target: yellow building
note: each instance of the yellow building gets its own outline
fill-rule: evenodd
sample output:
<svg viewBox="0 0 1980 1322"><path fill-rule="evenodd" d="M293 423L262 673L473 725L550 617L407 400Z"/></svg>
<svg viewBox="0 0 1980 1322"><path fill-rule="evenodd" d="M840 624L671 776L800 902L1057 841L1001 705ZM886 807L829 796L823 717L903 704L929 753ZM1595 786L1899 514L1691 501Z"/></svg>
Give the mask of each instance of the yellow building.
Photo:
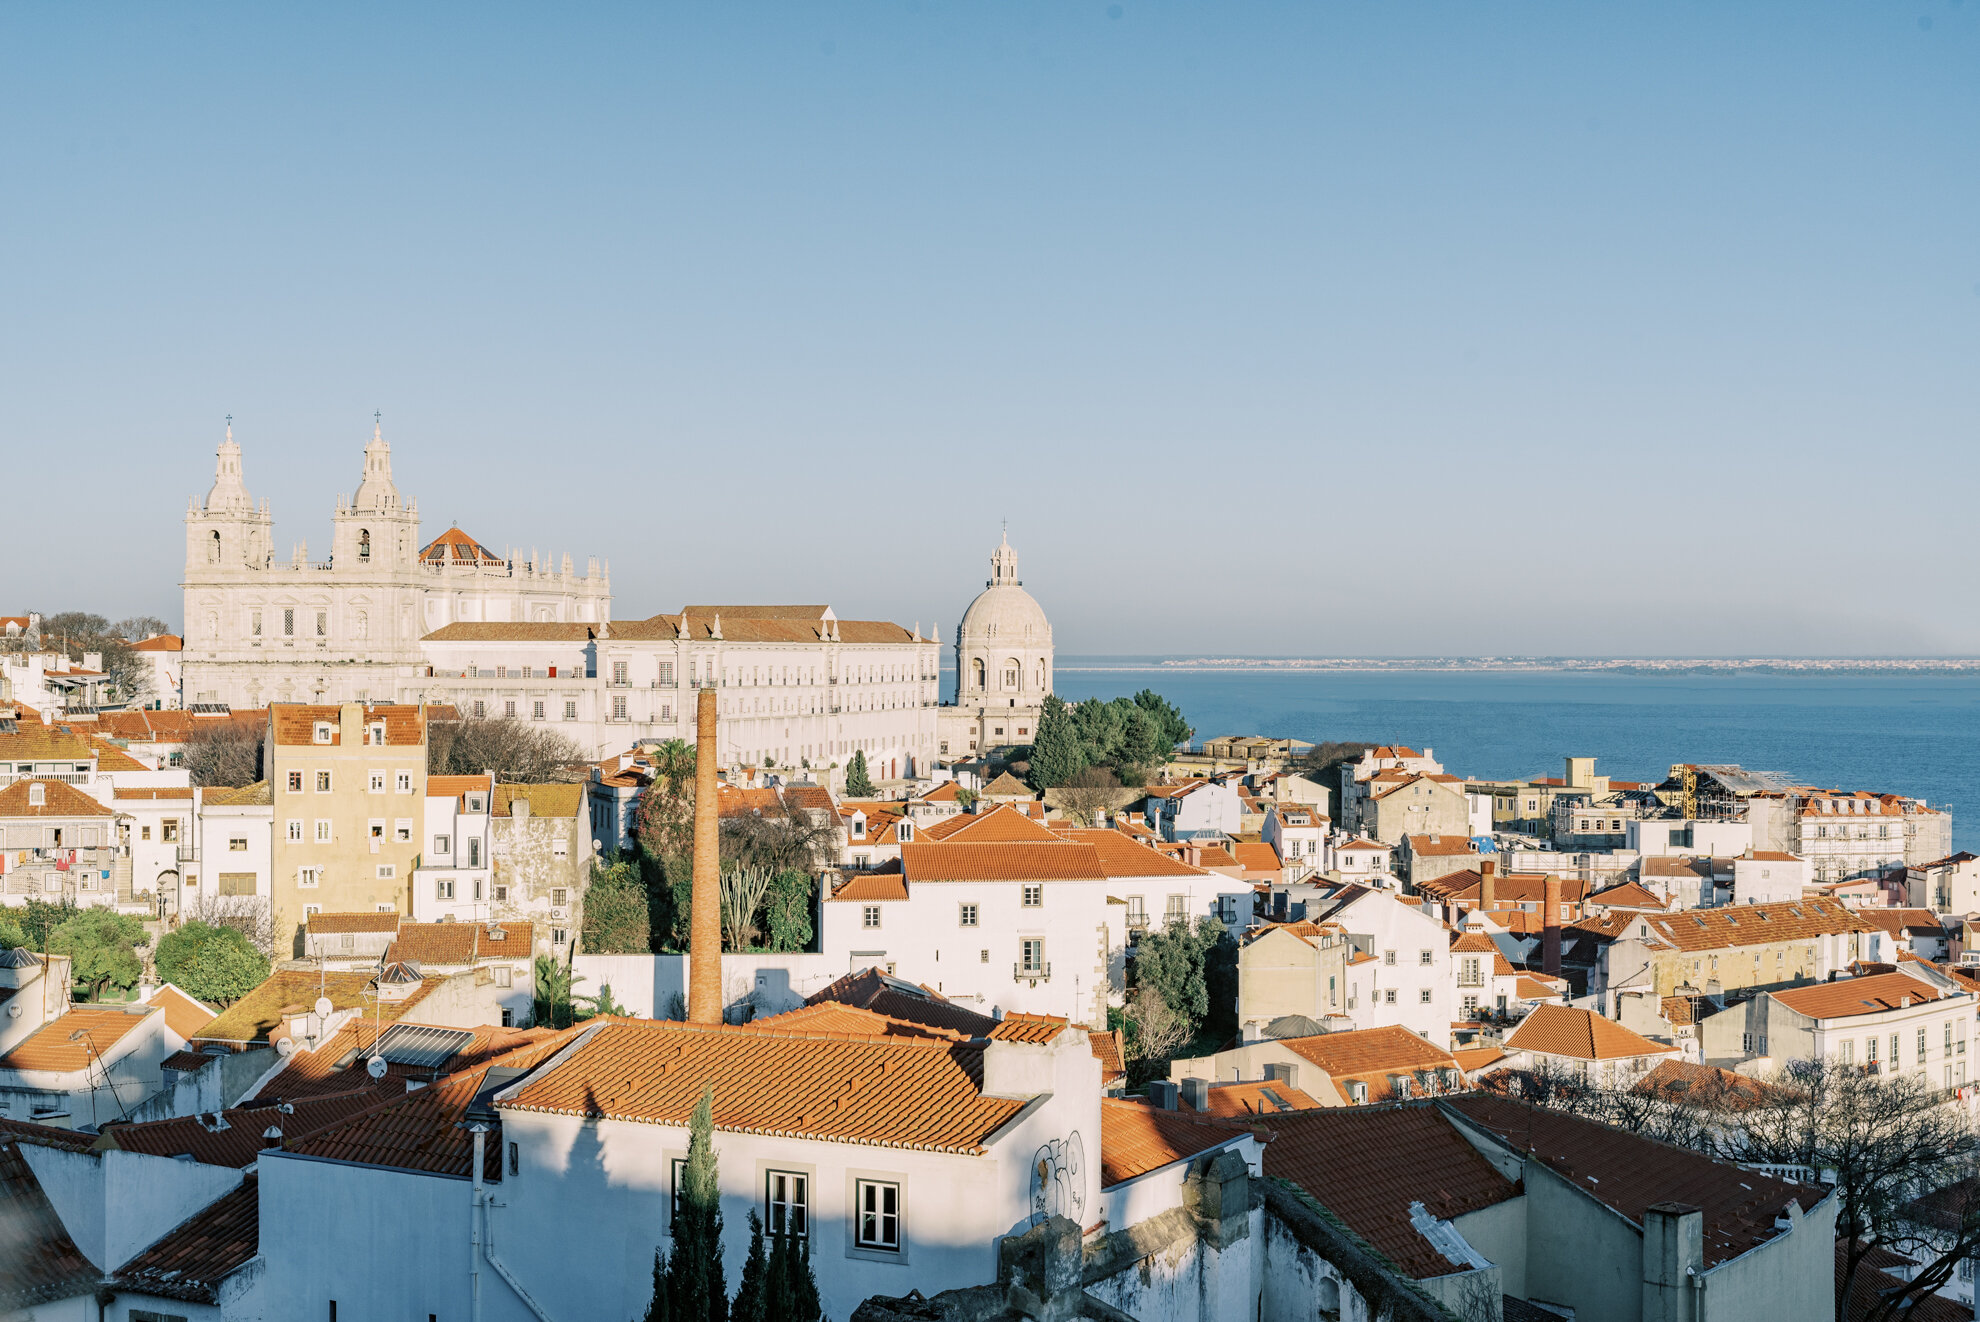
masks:
<svg viewBox="0 0 1980 1322"><path fill-rule="evenodd" d="M419 853L427 769L426 713L423 707L352 703L337 706L281 704L271 706L264 761L274 802L273 903L277 949L298 952L307 915L320 912L412 912L410 888Z"/></svg>

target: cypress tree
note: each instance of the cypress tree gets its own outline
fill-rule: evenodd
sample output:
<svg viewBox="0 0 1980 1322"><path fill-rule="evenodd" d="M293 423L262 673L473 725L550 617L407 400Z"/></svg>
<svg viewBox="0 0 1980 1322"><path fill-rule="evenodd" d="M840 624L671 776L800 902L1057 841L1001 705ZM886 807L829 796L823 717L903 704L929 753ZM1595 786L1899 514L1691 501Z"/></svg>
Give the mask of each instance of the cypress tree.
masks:
<svg viewBox="0 0 1980 1322"><path fill-rule="evenodd" d="M848 797L857 798L870 797L876 790L870 778L866 759L863 750L856 750L848 764L846 776L846 792Z"/></svg>
<svg viewBox="0 0 1980 1322"><path fill-rule="evenodd" d="M748 1215L750 1230L750 1244L737 1292L730 1309L730 1322L768 1322L768 1283L765 1278L770 1266L764 1248L762 1221L753 1208Z"/></svg>
<svg viewBox="0 0 1980 1322"><path fill-rule="evenodd" d="M705 1091L690 1120L690 1141L673 1228L673 1249L666 1272L667 1322L728 1322L727 1296L722 1259L718 1169L713 1145L712 1087Z"/></svg>
<svg viewBox="0 0 1980 1322"><path fill-rule="evenodd" d="M669 1322L666 1288L667 1262L663 1251L656 1249L653 1270L653 1294L642 1322Z"/></svg>
<svg viewBox="0 0 1980 1322"><path fill-rule="evenodd" d="M1041 791L1064 784L1089 763L1087 744L1070 709L1056 694L1045 698L1030 758L1030 781L1033 788Z"/></svg>

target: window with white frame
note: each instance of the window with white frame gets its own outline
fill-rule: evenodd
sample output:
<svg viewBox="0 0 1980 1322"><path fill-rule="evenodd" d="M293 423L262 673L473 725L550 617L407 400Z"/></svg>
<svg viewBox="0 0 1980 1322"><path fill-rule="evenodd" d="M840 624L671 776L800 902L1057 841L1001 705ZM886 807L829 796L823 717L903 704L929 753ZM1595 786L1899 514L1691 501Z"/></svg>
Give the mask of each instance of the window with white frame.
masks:
<svg viewBox="0 0 1980 1322"><path fill-rule="evenodd" d="M316 888L321 882L322 868L306 866L298 869L297 883L300 888Z"/></svg>
<svg viewBox="0 0 1980 1322"><path fill-rule="evenodd" d="M287 773L287 790L292 793L302 793L304 788L303 779L303 772L299 770L292 770Z"/></svg>
<svg viewBox="0 0 1980 1322"><path fill-rule="evenodd" d="M855 1245L861 1249L897 1252L901 1249L900 1219L901 1215L899 1183L861 1179L855 1182Z"/></svg>
<svg viewBox="0 0 1980 1322"><path fill-rule="evenodd" d="M452 901L455 897L455 881L451 878L437 878L435 885L436 899L440 901Z"/></svg>
<svg viewBox="0 0 1980 1322"><path fill-rule="evenodd" d="M881 925L881 905L868 905L863 907L862 927L868 929L878 929Z"/></svg>
<svg viewBox="0 0 1980 1322"><path fill-rule="evenodd" d="M315 788L317 793L328 793L332 791L332 773L327 770L320 770L316 773L315 782Z"/></svg>
<svg viewBox="0 0 1980 1322"><path fill-rule="evenodd" d="M446 855L451 853L451 839L449 835L443 834L433 836L433 852L437 855Z"/></svg>
<svg viewBox="0 0 1980 1322"><path fill-rule="evenodd" d="M1032 975L1043 974L1045 967L1043 951L1044 943L1042 938L1027 938L1020 941L1020 969L1023 974Z"/></svg>
<svg viewBox="0 0 1980 1322"><path fill-rule="evenodd" d="M300 819L290 819L287 823L287 840L292 843L301 843L304 839L304 822Z"/></svg>
<svg viewBox="0 0 1980 1322"><path fill-rule="evenodd" d="M413 777L411 771L398 771L396 775L396 790L400 793L411 793L413 789Z"/></svg>
<svg viewBox="0 0 1980 1322"><path fill-rule="evenodd" d="M772 1170L766 1173L766 1228L773 1235L787 1234L797 1239L807 1238L809 1225L809 1176L804 1172Z"/></svg>
<svg viewBox="0 0 1980 1322"><path fill-rule="evenodd" d="M1022 889L1022 907L1033 908L1042 906L1043 891L1042 884L1025 884Z"/></svg>
<svg viewBox="0 0 1980 1322"><path fill-rule="evenodd" d="M578 715L577 708L577 704L575 700L567 700L564 704L564 720L576 720Z"/></svg>
<svg viewBox="0 0 1980 1322"><path fill-rule="evenodd" d="M315 843L326 844L332 842L333 825L331 819L317 819L315 823Z"/></svg>
<svg viewBox="0 0 1980 1322"><path fill-rule="evenodd" d="M394 826L394 838L397 843L410 843L412 839L413 824L411 819L396 819Z"/></svg>
<svg viewBox="0 0 1980 1322"><path fill-rule="evenodd" d="M1398 998L1398 994L1396 989L1387 989L1384 994L1384 1000L1386 1004L1392 1005L1397 1004Z"/></svg>
<svg viewBox="0 0 1980 1322"><path fill-rule="evenodd" d="M959 926L972 928L978 926L978 906L973 903L964 903L959 906Z"/></svg>
<svg viewBox="0 0 1980 1322"><path fill-rule="evenodd" d="M394 880L396 873L396 864L378 864L376 868L376 879L381 880Z"/></svg>

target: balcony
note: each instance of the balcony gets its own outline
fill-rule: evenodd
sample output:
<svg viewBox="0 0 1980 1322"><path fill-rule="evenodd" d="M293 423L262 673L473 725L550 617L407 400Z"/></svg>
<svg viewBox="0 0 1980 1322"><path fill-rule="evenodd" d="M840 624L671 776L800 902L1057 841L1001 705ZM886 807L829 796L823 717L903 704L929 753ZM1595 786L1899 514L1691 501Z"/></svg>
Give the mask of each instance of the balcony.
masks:
<svg viewBox="0 0 1980 1322"><path fill-rule="evenodd" d="M1041 966L1026 968L1022 962L1013 962L1013 980L1034 983L1042 981L1049 982L1051 975L1051 965L1048 961Z"/></svg>

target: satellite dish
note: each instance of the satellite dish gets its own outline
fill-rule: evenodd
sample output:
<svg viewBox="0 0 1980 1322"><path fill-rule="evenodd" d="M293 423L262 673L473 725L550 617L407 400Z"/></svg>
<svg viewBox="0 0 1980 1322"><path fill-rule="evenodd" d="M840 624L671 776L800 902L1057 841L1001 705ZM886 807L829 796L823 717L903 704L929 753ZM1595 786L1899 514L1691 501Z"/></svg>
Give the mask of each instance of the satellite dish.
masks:
<svg viewBox="0 0 1980 1322"><path fill-rule="evenodd" d="M330 999L326 997L319 997L314 1004L313 1011L318 1018L327 1018L333 1013L334 1007Z"/></svg>
<svg viewBox="0 0 1980 1322"><path fill-rule="evenodd" d="M285 1059L293 1055L295 1048L295 1043L291 1038L283 1037L277 1041L276 1048L278 1055Z"/></svg>
<svg viewBox="0 0 1980 1322"><path fill-rule="evenodd" d="M369 1076L375 1080L383 1078L387 1071L387 1062L379 1055L373 1055L367 1062L366 1069Z"/></svg>

